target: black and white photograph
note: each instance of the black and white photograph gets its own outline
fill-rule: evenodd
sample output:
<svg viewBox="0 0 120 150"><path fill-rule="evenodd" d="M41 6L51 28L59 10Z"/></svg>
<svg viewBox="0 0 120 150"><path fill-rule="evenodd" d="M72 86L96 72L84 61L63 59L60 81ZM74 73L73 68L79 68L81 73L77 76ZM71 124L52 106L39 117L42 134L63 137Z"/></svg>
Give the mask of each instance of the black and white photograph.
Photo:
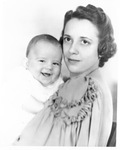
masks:
<svg viewBox="0 0 120 150"><path fill-rule="evenodd" d="M0 150L12 149L16 150L29 149L51 149L55 148L62 149L86 148L90 147L95 148L119 148L120 126L119 111L119 95L118 91L119 77L119 59L120 37L120 21L119 17L120 11L119 4L119 0L0 0L0 69L0 143Z"/></svg>

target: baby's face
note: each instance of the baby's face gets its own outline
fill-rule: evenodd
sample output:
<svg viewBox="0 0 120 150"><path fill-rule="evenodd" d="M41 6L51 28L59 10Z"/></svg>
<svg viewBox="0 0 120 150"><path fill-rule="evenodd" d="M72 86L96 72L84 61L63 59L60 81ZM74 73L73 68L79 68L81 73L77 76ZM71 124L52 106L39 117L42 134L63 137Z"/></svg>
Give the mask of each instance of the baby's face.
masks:
<svg viewBox="0 0 120 150"><path fill-rule="evenodd" d="M55 45L55 44L50 43L45 41L40 41L32 47L28 56L28 69L32 74L34 78L40 82L43 86L47 86L55 82L58 78L60 74L61 69L62 51L60 47Z"/></svg>

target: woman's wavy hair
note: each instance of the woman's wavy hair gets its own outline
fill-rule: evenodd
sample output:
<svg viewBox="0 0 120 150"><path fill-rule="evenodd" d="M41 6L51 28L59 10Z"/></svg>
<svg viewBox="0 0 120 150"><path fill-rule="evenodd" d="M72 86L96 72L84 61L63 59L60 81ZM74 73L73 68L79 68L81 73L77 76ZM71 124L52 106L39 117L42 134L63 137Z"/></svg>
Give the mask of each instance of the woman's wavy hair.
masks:
<svg viewBox="0 0 120 150"><path fill-rule="evenodd" d="M99 33L99 40L98 51L99 63L99 67L103 67L105 62L107 62L109 58L111 58L116 52L116 45L114 41L113 33L113 29L110 18L104 13L103 9L98 7L98 8L90 4L85 7L81 6L77 7L75 11L69 10L71 11L66 12L64 19L64 22L62 34L60 40L60 41L63 46L63 40L64 30L66 25L68 21L74 18L81 19L87 19L93 23L98 29Z"/></svg>

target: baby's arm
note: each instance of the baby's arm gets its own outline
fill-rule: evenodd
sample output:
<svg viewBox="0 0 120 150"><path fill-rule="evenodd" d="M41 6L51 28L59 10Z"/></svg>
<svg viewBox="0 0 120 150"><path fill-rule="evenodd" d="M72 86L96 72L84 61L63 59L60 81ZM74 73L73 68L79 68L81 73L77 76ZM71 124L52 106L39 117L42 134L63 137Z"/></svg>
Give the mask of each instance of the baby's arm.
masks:
<svg viewBox="0 0 120 150"><path fill-rule="evenodd" d="M35 114L39 112L44 106L44 103L39 101L40 100L37 100L34 96L30 95L26 102L23 104L23 108L24 110L33 114Z"/></svg>

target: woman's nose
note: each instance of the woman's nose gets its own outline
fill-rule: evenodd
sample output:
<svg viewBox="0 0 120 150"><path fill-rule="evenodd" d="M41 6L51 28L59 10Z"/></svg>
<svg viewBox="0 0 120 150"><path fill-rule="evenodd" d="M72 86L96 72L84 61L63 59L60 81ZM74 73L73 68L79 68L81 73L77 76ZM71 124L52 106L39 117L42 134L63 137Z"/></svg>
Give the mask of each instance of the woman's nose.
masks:
<svg viewBox="0 0 120 150"><path fill-rule="evenodd" d="M73 43L69 49L69 53L74 54L78 54L79 53L78 48L78 44L77 43Z"/></svg>

